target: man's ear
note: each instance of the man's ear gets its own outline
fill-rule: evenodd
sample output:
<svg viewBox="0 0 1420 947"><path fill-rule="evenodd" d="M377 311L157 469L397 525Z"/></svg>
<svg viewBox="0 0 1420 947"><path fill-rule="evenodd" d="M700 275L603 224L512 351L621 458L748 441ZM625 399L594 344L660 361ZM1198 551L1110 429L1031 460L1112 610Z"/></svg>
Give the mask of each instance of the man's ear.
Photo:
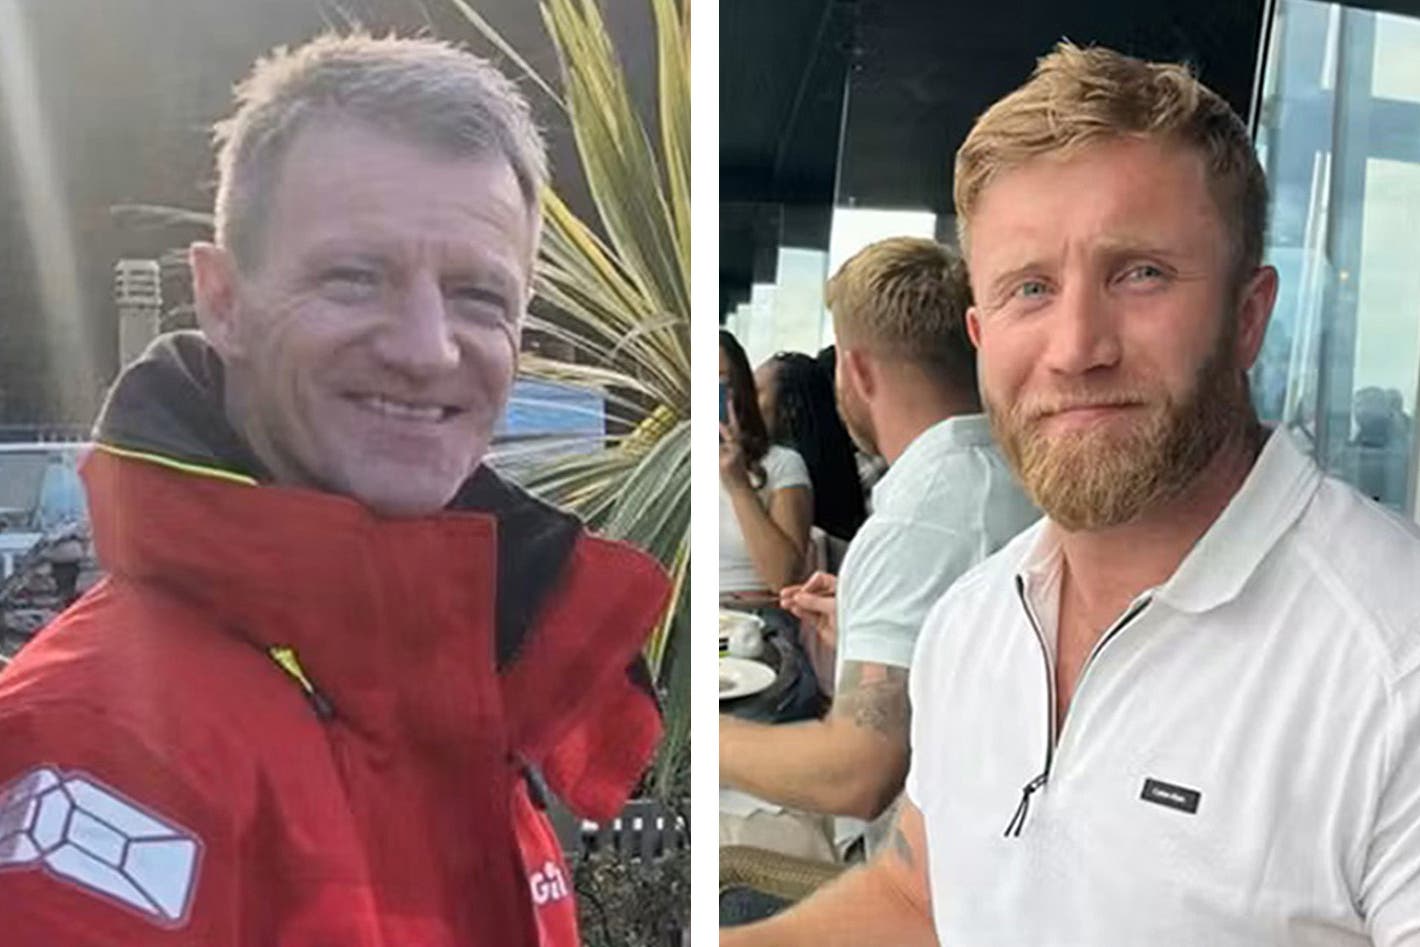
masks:
<svg viewBox="0 0 1420 947"><path fill-rule="evenodd" d="M190 246L188 256L193 285L195 310L199 328L225 362L242 355L242 333L238 332L237 273L235 261L228 250L208 242L198 241Z"/></svg>
<svg viewBox="0 0 1420 947"><path fill-rule="evenodd" d="M980 348L980 330L979 315L976 305L971 305L966 312L966 325L969 338L973 346L978 349Z"/></svg>
<svg viewBox="0 0 1420 947"><path fill-rule="evenodd" d="M1278 293L1278 273L1273 266L1261 266L1244 284L1236 316L1236 340L1238 364L1245 370L1250 369L1259 355L1263 340Z"/></svg>
<svg viewBox="0 0 1420 947"><path fill-rule="evenodd" d="M846 373L848 382L855 391L864 399L874 396L880 386L878 375L878 367L867 351L857 348L841 349L842 366Z"/></svg>

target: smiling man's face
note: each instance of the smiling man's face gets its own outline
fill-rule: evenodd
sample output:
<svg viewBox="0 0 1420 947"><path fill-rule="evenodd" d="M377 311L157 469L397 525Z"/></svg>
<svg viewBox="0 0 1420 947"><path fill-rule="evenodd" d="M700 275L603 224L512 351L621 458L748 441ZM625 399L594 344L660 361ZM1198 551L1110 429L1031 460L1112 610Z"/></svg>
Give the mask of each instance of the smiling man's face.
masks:
<svg viewBox="0 0 1420 947"><path fill-rule="evenodd" d="M386 515L419 515L443 508L484 457L511 392L537 229L510 166L501 159L449 158L361 123L326 119L300 130L283 160L271 197L260 258L241 271L224 249L194 246L192 258L200 322L228 369L227 416L277 481L347 495Z"/></svg>
<svg viewBox="0 0 1420 947"><path fill-rule="evenodd" d="M984 188L971 221L968 260L975 300L967 321L979 351L980 386L997 438L1037 503L1066 529L1095 529L1121 524L1185 488L1229 437L1251 421L1243 374L1255 359L1275 291L1275 272L1263 267L1237 287L1232 242L1208 185L1204 163L1196 152L1158 141L1122 138L1093 145L1067 159L1041 157L1002 174Z"/></svg>

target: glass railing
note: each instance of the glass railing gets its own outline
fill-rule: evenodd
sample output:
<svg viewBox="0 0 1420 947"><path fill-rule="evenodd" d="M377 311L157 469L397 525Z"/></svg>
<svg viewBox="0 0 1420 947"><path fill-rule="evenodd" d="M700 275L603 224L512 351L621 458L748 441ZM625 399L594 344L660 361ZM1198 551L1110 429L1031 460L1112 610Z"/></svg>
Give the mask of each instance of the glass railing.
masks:
<svg viewBox="0 0 1420 947"><path fill-rule="evenodd" d="M1281 272L1281 294L1251 385L1262 417L1304 432L1323 466L1382 504L1416 518L1420 454L1414 423L1420 391L1420 270L1415 263L1415 237L1420 231L1420 68L1420 20L1306 0L1282 0L1269 49L1258 143L1274 197L1266 256Z"/></svg>

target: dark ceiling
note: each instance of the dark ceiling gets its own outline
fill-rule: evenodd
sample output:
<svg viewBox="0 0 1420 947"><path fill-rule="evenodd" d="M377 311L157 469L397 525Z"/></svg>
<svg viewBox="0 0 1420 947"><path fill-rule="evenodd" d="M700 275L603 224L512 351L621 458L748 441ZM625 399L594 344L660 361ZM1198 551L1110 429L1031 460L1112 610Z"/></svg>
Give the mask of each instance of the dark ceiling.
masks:
<svg viewBox="0 0 1420 947"><path fill-rule="evenodd" d="M755 273L755 254L772 277L774 256L786 211L791 221L804 223L806 246L826 239L828 211L832 204L846 76L856 30L857 0L720 0L720 217L721 313L732 303L724 293L746 291Z"/></svg>
<svg viewBox="0 0 1420 947"><path fill-rule="evenodd" d="M951 158L978 113L1027 78L1036 58L1061 39L1109 46L1147 58L1187 60L1245 116L1251 106L1266 0L1160 0L1147 4L1102 0L1002 0L989 4L956 4L939 0L721 0L721 312L747 296L751 280L773 278L774 248L781 243L827 246L827 209L835 203L888 208L924 208L951 214Z"/></svg>
<svg viewBox="0 0 1420 947"><path fill-rule="evenodd" d="M1065 0L1055 3L1015 0L975 5L969 19L943 15L944 3L927 0L862 0L859 7L857 68L850 89L838 203L864 206L925 207L943 215L952 213L950 169L953 155L977 116L998 98L1021 84L1038 58L1064 37L1081 44L1106 46L1148 59L1189 61L1203 78L1246 117L1250 106L1264 11L1262 0L1156 0L1148 5L1114 0Z"/></svg>

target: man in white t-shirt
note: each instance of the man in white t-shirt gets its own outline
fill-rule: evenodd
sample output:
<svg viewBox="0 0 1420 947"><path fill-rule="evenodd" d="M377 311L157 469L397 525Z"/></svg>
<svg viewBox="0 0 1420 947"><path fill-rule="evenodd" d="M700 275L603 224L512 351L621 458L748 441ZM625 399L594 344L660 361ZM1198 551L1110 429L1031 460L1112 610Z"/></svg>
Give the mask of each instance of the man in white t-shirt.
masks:
<svg viewBox="0 0 1420 947"><path fill-rule="evenodd" d="M850 544L837 585L836 622L833 577L822 574L782 593L784 603L809 624L824 624L837 638L837 685L832 708L824 719L789 725L768 725L723 716L720 731L720 781L774 805L819 814L872 819L901 792L908 761L907 680L914 644L929 606L960 576L1038 517L993 443L978 395L975 356L963 322L970 297L961 261L953 251L928 239L901 237L874 243L846 262L826 287L837 343L836 388L840 413L858 446L886 458L891 467L873 491L873 512ZM774 837L746 832L743 840L771 844ZM840 825L839 841L852 837L854 827ZM741 840L727 830L721 841Z"/></svg>
<svg viewBox="0 0 1420 947"><path fill-rule="evenodd" d="M1277 271L1261 264L1267 187L1242 121L1183 68L1063 45L1041 61L1030 81L982 115L956 156L955 203L976 299L968 321L979 351L982 388L998 441L1048 518L963 578L930 612L913 662L913 762L891 849L786 914L757 927L723 932L721 945L1071 945L1420 945L1420 531L1318 470L1299 434L1262 429L1249 403L1246 371L1256 359L1277 292Z"/></svg>

